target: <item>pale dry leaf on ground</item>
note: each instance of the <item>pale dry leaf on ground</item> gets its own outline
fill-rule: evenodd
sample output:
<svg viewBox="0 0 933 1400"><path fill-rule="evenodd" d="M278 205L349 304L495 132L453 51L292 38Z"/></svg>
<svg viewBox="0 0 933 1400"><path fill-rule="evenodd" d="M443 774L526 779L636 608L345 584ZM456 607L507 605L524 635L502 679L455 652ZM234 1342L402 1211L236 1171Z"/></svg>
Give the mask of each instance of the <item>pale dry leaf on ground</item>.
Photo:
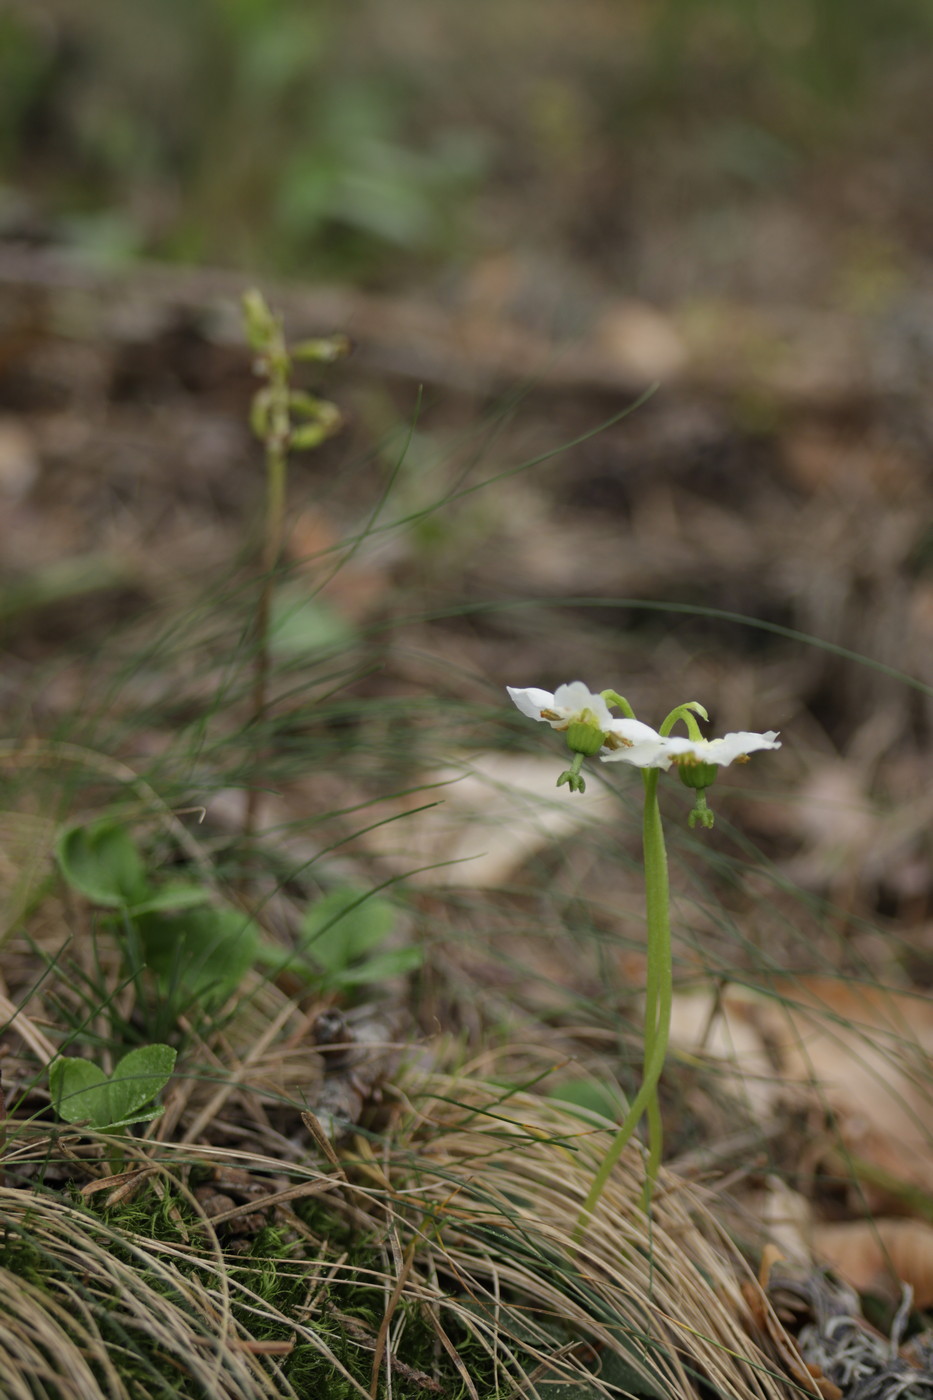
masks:
<svg viewBox="0 0 933 1400"><path fill-rule="evenodd" d="M379 856L391 870L410 875L410 882L426 887L493 888L510 879L525 860L548 846L565 841L587 825L609 822L617 810L615 796L596 784L571 799L555 787L560 759L487 752L422 776L427 788L404 800L409 809L432 799L440 805L407 816L404 804L372 804L373 820L385 806L385 823L363 837L367 850ZM389 820L397 812L399 820Z"/></svg>
<svg viewBox="0 0 933 1400"><path fill-rule="evenodd" d="M772 1175L767 1178L766 1188L758 1205L758 1215L766 1231L768 1239L780 1254L781 1258L795 1264L812 1265L812 1252L810 1242L812 1234L812 1208L808 1199L777 1176Z"/></svg>
<svg viewBox="0 0 933 1400"><path fill-rule="evenodd" d="M661 379L668 381L679 376L687 364L688 354L682 339L671 319L654 307L642 302L618 301L607 307L593 328L590 347L596 354L604 356L610 365L631 376L635 381Z"/></svg>
<svg viewBox="0 0 933 1400"><path fill-rule="evenodd" d="M782 824L801 844L801 852L786 864L785 873L796 883L808 889L822 889L857 875L861 882L869 877L874 868L884 821L882 814L868 796L863 776L855 764L835 759L815 761L796 794L797 801L782 808Z"/></svg>
<svg viewBox="0 0 933 1400"><path fill-rule="evenodd" d="M5 416L0 419L0 497L8 500L18 500L26 495L34 484L39 474L40 466L36 444L33 436L26 425L15 418Z"/></svg>
<svg viewBox="0 0 933 1400"><path fill-rule="evenodd" d="M50 872L57 824L48 818L25 812L7 811L0 813L0 939L6 936L28 906L35 893Z"/></svg>
<svg viewBox="0 0 933 1400"><path fill-rule="evenodd" d="M933 1176L933 1093L928 1068L933 1050L933 1004L916 996L829 977L775 977L771 994L734 987L675 997L671 1043L683 1052L705 1055L730 1067L728 1086L763 1118L777 1109L779 1096L790 1086L812 1098L813 1106L826 1116L861 1180L868 1203L879 1209L900 1186L928 1190Z"/></svg>
<svg viewBox="0 0 933 1400"><path fill-rule="evenodd" d="M812 1230L813 1249L819 1259L859 1292L877 1295L893 1302L899 1300L904 1282L912 1289L914 1306L923 1310L933 1305L933 1227L921 1221L904 1218L880 1218L876 1219L818 1224Z"/></svg>

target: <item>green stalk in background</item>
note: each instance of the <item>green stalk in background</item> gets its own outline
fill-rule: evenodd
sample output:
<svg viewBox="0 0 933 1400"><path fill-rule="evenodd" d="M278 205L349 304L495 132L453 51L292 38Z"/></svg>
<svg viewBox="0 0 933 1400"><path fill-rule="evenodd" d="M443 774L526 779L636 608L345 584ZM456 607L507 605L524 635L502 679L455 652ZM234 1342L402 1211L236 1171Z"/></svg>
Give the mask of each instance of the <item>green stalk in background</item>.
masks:
<svg viewBox="0 0 933 1400"><path fill-rule="evenodd" d="M290 386L295 361L309 360L330 363L350 350L346 336L307 340L289 349L280 316L272 313L260 291L252 289L242 297L247 341L256 354L253 370L267 382L253 398L250 419L253 432L264 443L266 484L261 561L261 583L254 624L255 652L253 692L249 723L257 728L265 717L269 701L270 639L273 596L285 541L288 457L292 451L314 449L339 430L343 420L336 405ZM243 833L248 844L255 832L261 791L254 783L247 791Z"/></svg>

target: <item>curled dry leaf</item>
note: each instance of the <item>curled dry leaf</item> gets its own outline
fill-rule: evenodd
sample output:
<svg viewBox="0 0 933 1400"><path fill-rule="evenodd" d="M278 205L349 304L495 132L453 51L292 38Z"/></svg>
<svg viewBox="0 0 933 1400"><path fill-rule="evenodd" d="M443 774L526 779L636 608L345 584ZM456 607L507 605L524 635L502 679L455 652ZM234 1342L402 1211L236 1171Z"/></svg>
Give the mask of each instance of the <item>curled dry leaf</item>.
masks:
<svg viewBox="0 0 933 1400"><path fill-rule="evenodd" d="M812 1367L803 1360L793 1340L779 1319L761 1281L743 1280L742 1293L747 1306L753 1330L757 1332L765 1347L773 1353L804 1393L818 1397L822 1400L842 1400L842 1391L824 1375L819 1367Z"/></svg>

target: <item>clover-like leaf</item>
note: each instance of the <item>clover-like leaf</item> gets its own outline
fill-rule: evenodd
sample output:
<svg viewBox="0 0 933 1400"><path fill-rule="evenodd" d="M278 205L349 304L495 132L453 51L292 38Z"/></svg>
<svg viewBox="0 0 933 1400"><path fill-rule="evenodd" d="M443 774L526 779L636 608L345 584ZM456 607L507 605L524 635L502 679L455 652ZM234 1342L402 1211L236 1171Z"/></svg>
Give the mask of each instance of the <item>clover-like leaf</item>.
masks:
<svg viewBox="0 0 933 1400"><path fill-rule="evenodd" d="M112 908L125 907L141 902L150 893L144 864L131 835L124 825L109 817L91 824L70 826L63 831L57 843L56 854L63 877L72 888L96 904Z"/></svg>
<svg viewBox="0 0 933 1400"><path fill-rule="evenodd" d="M83 1058L62 1056L53 1061L48 1075L53 1105L60 1117L69 1122L88 1122L100 1131L125 1126L157 1116L159 1110L140 1114L139 1110L161 1090L171 1077L176 1057L175 1049L163 1043L135 1048L122 1058L111 1076L107 1076L99 1066Z"/></svg>
<svg viewBox="0 0 933 1400"><path fill-rule="evenodd" d="M373 896L367 897L365 891L350 886L333 891L319 899L306 914L302 924L301 946L326 973L341 973L385 941L395 924L395 909L389 901Z"/></svg>

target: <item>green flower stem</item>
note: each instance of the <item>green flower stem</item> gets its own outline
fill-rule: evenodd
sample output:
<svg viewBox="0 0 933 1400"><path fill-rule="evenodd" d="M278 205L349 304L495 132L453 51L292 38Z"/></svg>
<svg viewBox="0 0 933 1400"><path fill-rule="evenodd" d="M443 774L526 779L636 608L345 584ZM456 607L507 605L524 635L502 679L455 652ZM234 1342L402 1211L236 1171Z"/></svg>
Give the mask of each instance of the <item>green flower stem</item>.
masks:
<svg viewBox="0 0 933 1400"><path fill-rule="evenodd" d="M659 734L663 737L668 737L675 724L680 720L687 728L689 738L694 741L699 741L702 737L694 711L701 713L703 717L707 719L706 710L695 702L689 702L674 708L659 727Z"/></svg>
<svg viewBox="0 0 933 1400"><path fill-rule="evenodd" d="M663 1147L662 1128L657 1089L665 1061L669 1039L672 1000L673 996L668 866L657 792L659 769L643 771L645 794L643 820L643 843L646 901L648 959L644 1032L644 1051L642 1084L593 1180L575 1229L574 1238L579 1241L606 1185L613 1168L631 1139L643 1115L647 1112L649 1131L649 1147L645 1196L647 1207L659 1171ZM670 723L681 716L676 712Z"/></svg>
<svg viewBox="0 0 933 1400"><path fill-rule="evenodd" d="M614 705L622 711L623 715L627 718L632 719L636 718L633 708L627 700L616 692L610 689L601 692L602 699L609 705Z"/></svg>
<svg viewBox="0 0 933 1400"><path fill-rule="evenodd" d="M290 423L288 396L288 368L283 351L280 362L273 361L270 371L269 404L265 443L265 463L266 485L261 564L262 577L255 619L255 666L250 722L254 726L261 724L267 708L270 667L270 625L274 587L284 545L288 450ZM247 789L243 836L248 843L254 836L261 790L254 784Z"/></svg>

